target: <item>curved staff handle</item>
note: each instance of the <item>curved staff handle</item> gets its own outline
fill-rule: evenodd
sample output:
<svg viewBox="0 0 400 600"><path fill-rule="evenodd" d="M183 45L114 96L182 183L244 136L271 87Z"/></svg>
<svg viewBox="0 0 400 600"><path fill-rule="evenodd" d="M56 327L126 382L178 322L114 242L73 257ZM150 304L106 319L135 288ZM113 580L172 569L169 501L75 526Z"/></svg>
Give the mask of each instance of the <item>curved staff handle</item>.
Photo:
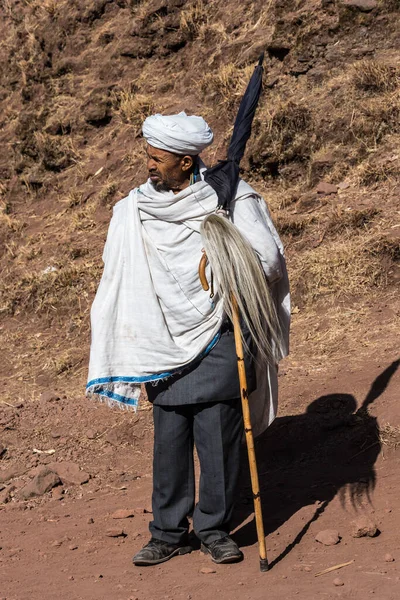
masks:
<svg viewBox="0 0 400 600"><path fill-rule="evenodd" d="M199 263L198 271L199 277L203 290L207 291L210 289L209 286L206 275L205 270L207 265L208 259L206 254L204 250L203 249L203 253Z"/></svg>
<svg viewBox="0 0 400 600"><path fill-rule="evenodd" d="M203 290L207 291L210 290L210 300L214 299L214 284L213 273L211 270L211 282L209 286L205 270L208 262L208 258L204 249L202 249L203 254L199 264L198 271L199 277Z"/></svg>

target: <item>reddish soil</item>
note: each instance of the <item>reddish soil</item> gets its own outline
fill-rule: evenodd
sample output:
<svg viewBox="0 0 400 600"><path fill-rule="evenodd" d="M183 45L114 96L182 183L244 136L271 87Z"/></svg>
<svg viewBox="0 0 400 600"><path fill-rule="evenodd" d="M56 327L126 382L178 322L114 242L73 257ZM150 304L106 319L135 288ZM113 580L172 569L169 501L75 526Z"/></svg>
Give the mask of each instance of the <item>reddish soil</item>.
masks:
<svg viewBox="0 0 400 600"><path fill-rule="evenodd" d="M0 600L106 599L121 600L283 599L297 597L301 600L360 599L399 600L400 518L398 510L400 422L399 391L400 171L400 61L398 49L398 2L392 0L253 2L232 0L207 2L110 0L4 0L0 5L0 140L4 151L0 159L0 505ZM292 350L280 368L280 412L274 424L256 441L270 570L260 573L246 453L237 498L234 535L246 557L238 565L216 566L197 550L157 567L138 569L131 564L132 555L147 541L151 502L152 417L148 403L136 414L111 409L84 399L89 345L89 310L101 273L101 253L113 204L144 178L143 143L138 137L142 118L154 110L201 112L215 129L216 141L204 158L211 163L223 153L240 95L259 53L266 48L266 86L243 165L245 178L265 195L285 245L293 295ZM51 490L26 499L26 486L39 485L38 474L68 461L76 469ZM354 518L368 517L378 530L373 537L352 537ZM335 530L341 541L328 547L314 539L323 530ZM120 508L135 515L121 520L111 517ZM316 576L322 570L353 561L344 568ZM123 530L123 535L110 537L108 530Z"/></svg>
<svg viewBox="0 0 400 600"><path fill-rule="evenodd" d="M260 573L246 457L243 452L243 474L238 492L235 537L245 553L244 563L228 566L213 566L209 559L197 551L154 568L136 568L130 558L148 538L151 485L151 411L143 411L137 416L90 404L85 400L60 399L14 409L2 408L3 422L9 419L5 437L14 454L23 444L19 464L27 468L59 459L74 461L91 474L89 482L80 486L64 486L41 498L24 502L15 500L4 505L1 515L1 594L9 600L28 600L61 598L92 599L195 599L219 597L272 598L363 598L372 594L381 600L397 600L400 579L399 564L400 557L398 499L400 454L377 436L378 428L388 420L400 422L398 409L399 363L389 361L397 355L394 338L392 348L366 362L361 356L349 367L347 361L320 371L299 370L295 363L300 359L295 350L281 370L281 394L284 406L279 417L257 443L257 449L270 568L269 573ZM368 514L380 531L375 537L352 538L352 519ZM342 539L336 546L325 546L315 540L316 533L326 529L336 529ZM132 510L134 517L118 520L110 516L120 508ZM320 570L350 561L354 561L343 569L315 577ZM56 449L51 457L32 455L32 446L45 450ZM108 529L123 529L127 537L107 537ZM41 423L42 435L32 436L32 422ZM28 479L29 473L12 480L17 489ZM203 567L213 567L216 573L202 574ZM337 577L344 583L340 587L333 584ZM390 563L384 559L388 553L395 559Z"/></svg>

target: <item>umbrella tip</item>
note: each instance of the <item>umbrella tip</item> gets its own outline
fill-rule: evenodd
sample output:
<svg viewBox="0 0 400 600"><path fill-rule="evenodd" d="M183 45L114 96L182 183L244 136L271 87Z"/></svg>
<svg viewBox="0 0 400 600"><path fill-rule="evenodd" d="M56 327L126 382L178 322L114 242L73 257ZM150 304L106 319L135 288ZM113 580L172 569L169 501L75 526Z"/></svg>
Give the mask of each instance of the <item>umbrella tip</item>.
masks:
<svg viewBox="0 0 400 600"><path fill-rule="evenodd" d="M265 52L262 52L259 58L258 65L258 66L262 66L264 60Z"/></svg>

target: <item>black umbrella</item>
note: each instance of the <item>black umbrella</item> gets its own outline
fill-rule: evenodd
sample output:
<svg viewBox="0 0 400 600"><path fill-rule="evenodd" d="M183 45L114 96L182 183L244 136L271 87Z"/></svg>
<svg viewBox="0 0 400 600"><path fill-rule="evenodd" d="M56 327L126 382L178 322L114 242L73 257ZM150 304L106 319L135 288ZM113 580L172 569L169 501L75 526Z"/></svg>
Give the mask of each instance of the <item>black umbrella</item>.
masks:
<svg viewBox="0 0 400 600"><path fill-rule="evenodd" d="M218 162L215 166L210 168L205 172L204 177L205 181L214 189L218 197L218 207L229 211L229 205L235 194L239 178L239 165L244 153L246 145L251 133L251 128L261 91L262 87L262 81L264 52L259 59L258 65L256 66L240 104L227 154L227 159Z"/></svg>

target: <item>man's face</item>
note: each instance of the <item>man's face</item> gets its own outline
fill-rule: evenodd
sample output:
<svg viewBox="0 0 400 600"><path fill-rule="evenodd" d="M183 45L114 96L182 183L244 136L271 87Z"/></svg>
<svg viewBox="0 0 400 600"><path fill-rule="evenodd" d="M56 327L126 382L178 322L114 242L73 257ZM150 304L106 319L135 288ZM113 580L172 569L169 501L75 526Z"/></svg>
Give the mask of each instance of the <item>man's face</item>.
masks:
<svg viewBox="0 0 400 600"><path fill-rule="evenodd" d="M191 156L179 156L167 151L155 148L147 144L146 153L147 151L147 166L149 177L154 187L158 191L178 191L187 186L191 167L193 163Z"/></svg>

